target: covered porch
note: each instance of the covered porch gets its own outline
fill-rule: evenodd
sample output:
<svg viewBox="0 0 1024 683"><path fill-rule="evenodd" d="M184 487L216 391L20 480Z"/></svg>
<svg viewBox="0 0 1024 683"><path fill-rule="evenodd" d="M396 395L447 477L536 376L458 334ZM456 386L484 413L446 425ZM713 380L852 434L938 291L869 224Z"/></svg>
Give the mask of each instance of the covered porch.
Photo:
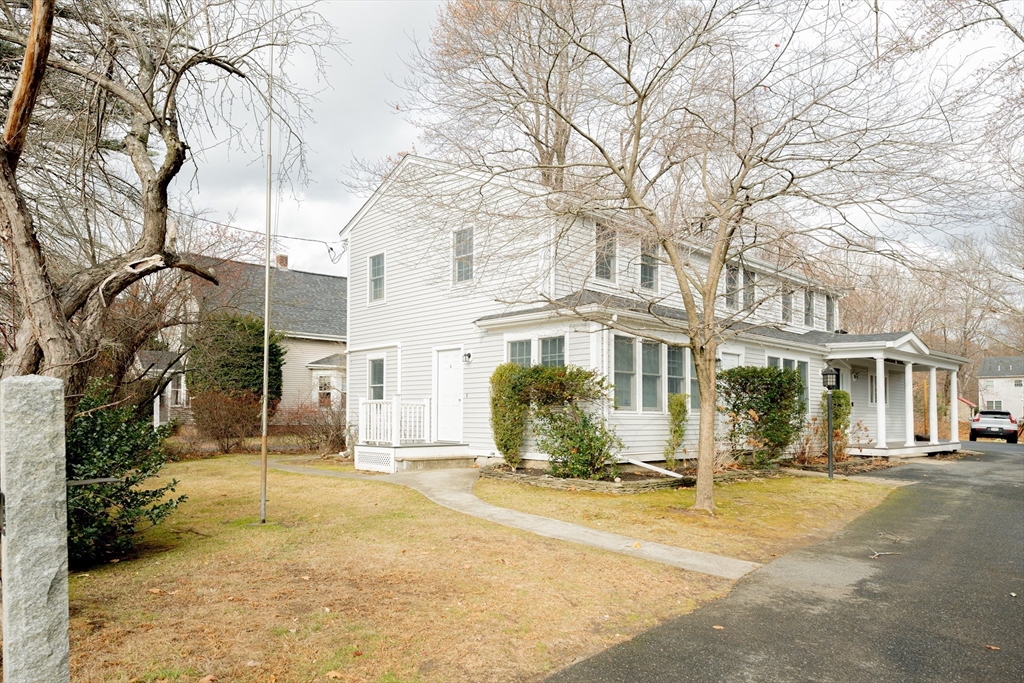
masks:
<svg viewBox="0 0 1024 683"><path fill-rule="evenodd" d="M852 406L849 452L853 455L896 457L912 457L960 450L958 417L958 370L968 359L931 350L912 332L885 339L844 341L840 338L826 345L828 351L825 360L840 371L840 389L850 392ZM925 378L924 405L924 430L915 430L914 378ZM943 419L949 422L949 438L940 438L939 396L938 391L939 373L948 373L949 389L943 403L945 407Z"/></svg>

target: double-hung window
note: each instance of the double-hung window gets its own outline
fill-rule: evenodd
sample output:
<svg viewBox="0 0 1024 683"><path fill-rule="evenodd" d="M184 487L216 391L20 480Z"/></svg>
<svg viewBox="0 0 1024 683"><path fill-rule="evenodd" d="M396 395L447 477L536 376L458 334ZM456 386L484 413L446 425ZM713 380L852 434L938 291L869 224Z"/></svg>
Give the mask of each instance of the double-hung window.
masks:
<svg viewBox="0 0 1024 683"><path fill-rule="evenodd" d="M804 407L805 411L808 411L810 406L809 399L810 394L809 379L809 366L807 361L797 361L797 369L803 382L804 389L803 394Z"/></svg>
<svg viewBox="0 0 1024 683"><path fill-rule="evenodd" d="M595 275L598 279L609 281L615 281L616 255L617 246L615 230L599 223L596 228Z"/></svg>
<svg viewBox="0 0 1024 683"><path fill-rule="evenodd" d="M756 296L756 275L754 271L748 270L743 270L743 304L745 309L749 309L754 308Z"/></svg>
<svg viewBox="0 0 1024 683"><path fill-rule="evenodd" d="M385 298L385 254L379 254L369 257L369 301L379 301Z"/></svg>
<svg viewBox="0 0 1024 683"><path fill-rule="evenodd" d="M986 410L990 410L1002 411L1002 401L1000 400L998 401L986 401Z"/></svg>
<svg viewBox="0 0 1024 683"><path fill-rule="evenodd" d="M737 306L739 285L740 271L739 266L728 265L726 269L726 306L731 309L735 309Z"/></svg>
<svg viewBox="0 0 1024 683"><path fill-rule="evenodd" d="M1024 380L1020 379L1015 379L1014 382L1014 386L1015 388L1019 388L1024 387Z"/></svg>
<svg viewBox="0 0 1024 683"><path fill-rule="evenodd" d="M656 342L645 342L641 343L642 400L642 409L646 411L657 411L662 409L661 392L661 344Z"/></svg>
<svg viewBox="0 0 1024 683"><path fill-rule="evenodd" d="M370 400L384 400L384 369L385 367L383 358L369 360L369 379L368 383L369 391L368 391Z"/></svg>
<svg viewBox="0 0 1024 683"><path fill-rule="evenodd" d="M615 407L618 409L635 408L633 396L634 392L635 362L634 341L631 337L615 336L613 345L614 359L614 385Z"/></svg>
<svg viewBox="0 0 1024 683"><path fill-rule="evenodd" d="M814 327L815 305L815 295L813 291L809 289L805 290L804 323L805 327Z"/></svg>
<svg viewBox="0 0 1024 683"><path fill-rule="evenodd" d="M826 295L825 299L826 313L826 332L834 332L836 329L836 323L835 298L831 295Z"/></svg>
<svg viewBox="0 0 1024 683"><path fill-rule="evenodd" d="M783 291L782 298L782 320L786 323L791 323L793 316L793 292L787 289Z"/></svg>
<svg viewBox="0 0 1024 683"><path fill-rule="evenodd" d="M557 336L559 337L543 338L540 339L540 364L543 366L565 366L565 336Z"/></svg>
<svg viewBox="0 0 1024 683"><path fill-rule="evenodd" d="M516 364L523 367L529 367L532 363L532 347L531 340L526 340L510 341L508 345L509 353L509 362Z"/></svg>
<svg viewBox="0 0 1024 683"><path fill-rule="evenodd" d="M640 287L643 289L654 291L658 290L658 251L659 247L658 243L651 240L644 240L641 242Z"/></svg>
<svg viewBox="0 0 1024 683"><path fill-rule="evenodd" d="M473 228L467 228L453 232L453 275L455 284L473 280Z"/></svg>
<svg viewBox="0 0 1024 683"><path fill-rule="evenodd" d="M333 390L332 379L329 375L319 375L317 378L317 398L319 407L328 409L332 407Z"/></svg>
<svg viewBox="0 0 1024 683"><path fill-rule="evenodd" d="M685 348L678 346L669 346L667 349L667 394L681 394L685 393Z"/></svg>
<svg viewBox="0 0 1024 683"><path fill-rule="evenodd" d="M878 382L876 374L869 374L869 403L873 405L878 403ZM889 403L889 391L888 382L883 380L883 399L886 405Z"/></svg>

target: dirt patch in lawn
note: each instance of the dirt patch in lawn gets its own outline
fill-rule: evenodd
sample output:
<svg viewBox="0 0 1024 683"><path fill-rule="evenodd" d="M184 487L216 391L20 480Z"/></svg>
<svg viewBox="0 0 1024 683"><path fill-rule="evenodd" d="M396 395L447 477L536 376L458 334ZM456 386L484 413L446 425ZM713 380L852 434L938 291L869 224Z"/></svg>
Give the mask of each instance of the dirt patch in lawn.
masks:
<svg viewBox="0 0 1024 683"><path fill-rule="evenodd" d="M164 526L149 533L141 555L71 576L72 678L75 682L196 681L209 674L224 682L303 682L335 680L384 683L450 681L532 681L726 593L732 582L500 527L432 504L414 491L389 484L269 472L268 526L252 526L258 512L259 472L249 455L176 463L165 470L191 498Z"/></svg>
<svg viewBox="0 0 1024 683"><path fill-rule="evenodd" d="M766 562L779 555L828 537L851 520L881 502L892 491L891 487L864 483L803 477L774 475L763 480L716 484L715 498L718 509L713 517L688 510L694 501L694 489L677 489L624 496L578 491L557 491L490 479L480 479L474 491L482 499L495 505L546 516L640 539L759 562Z"/></svg>

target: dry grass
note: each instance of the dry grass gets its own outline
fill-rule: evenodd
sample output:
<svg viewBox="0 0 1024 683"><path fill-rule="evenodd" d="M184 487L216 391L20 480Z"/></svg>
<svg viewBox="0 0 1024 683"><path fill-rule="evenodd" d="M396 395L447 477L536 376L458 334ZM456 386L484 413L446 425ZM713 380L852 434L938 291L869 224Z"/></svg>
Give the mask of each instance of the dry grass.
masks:
<svg viewBox="0 0 1024 683"><path fill-rule="evenodd" d="M339 671L342 681L389 683L420 681L531 681L726 593L730 582L507 529L436 506L411 490L382 483L321 478L270 472L268 516L278 525L251 526L258 512L258 469L249 465L250 455L176 463L167 469L191 498L165 527L151 532L141 556L71 576L72 677L76 682L121 681L195 681L211 673L221 682L326 681L327 671Z"/></svg>
<svg viewBox="0 0 1024 683"><path fill-rule="evenodd" d="M480 498L496 505L576 523L649 541L761 562L828 537L852 519L881 502L893 488L873 484L806 477L783 476L764 480L719 484L715 487L716 515L712 517L688 510L694 501L694 489L668 490L628 496L572 491L560 491L489 479L481 479L474 490Z"/></svg>

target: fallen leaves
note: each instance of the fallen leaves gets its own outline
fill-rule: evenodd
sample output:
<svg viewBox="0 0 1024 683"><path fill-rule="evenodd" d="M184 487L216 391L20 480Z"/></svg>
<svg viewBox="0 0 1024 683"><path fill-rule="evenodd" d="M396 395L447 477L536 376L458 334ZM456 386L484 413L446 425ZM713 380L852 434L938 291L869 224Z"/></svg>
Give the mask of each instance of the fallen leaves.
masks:
<svg viewBox="0 0 1024 683"><path fill-rule="evenodd" d="M997 646L991 645L985 645L985 648L990 650L993 651L999 651L1001 648Z"/></svg>
<svg viewBox="0 0 1024 683"><path fill-rule="evenodd" d="M164 591L162 589L153 587L155 588L150 588L149 587L148 592L154 594L162 594Z"/></svg>
<svg viewBox="0 0 1024 683"><path fill-rule="evenodd" d="M720 625L713 625L712 628L716 630L725 630L725 627Z"/></svg>
<svg viewBox="0 0 1024 683"><path fill-rule="evenodd" d="M218 679L212 675L207 675L200 679L199 679L197 683L215 683Z"/></svg>
<svg viewBox="0 0 1024 683"><path fill-rule="evenodd" d="M328 679L342 679L342 674L336 670L332 670L327 672L326 677Z"/></svg>

